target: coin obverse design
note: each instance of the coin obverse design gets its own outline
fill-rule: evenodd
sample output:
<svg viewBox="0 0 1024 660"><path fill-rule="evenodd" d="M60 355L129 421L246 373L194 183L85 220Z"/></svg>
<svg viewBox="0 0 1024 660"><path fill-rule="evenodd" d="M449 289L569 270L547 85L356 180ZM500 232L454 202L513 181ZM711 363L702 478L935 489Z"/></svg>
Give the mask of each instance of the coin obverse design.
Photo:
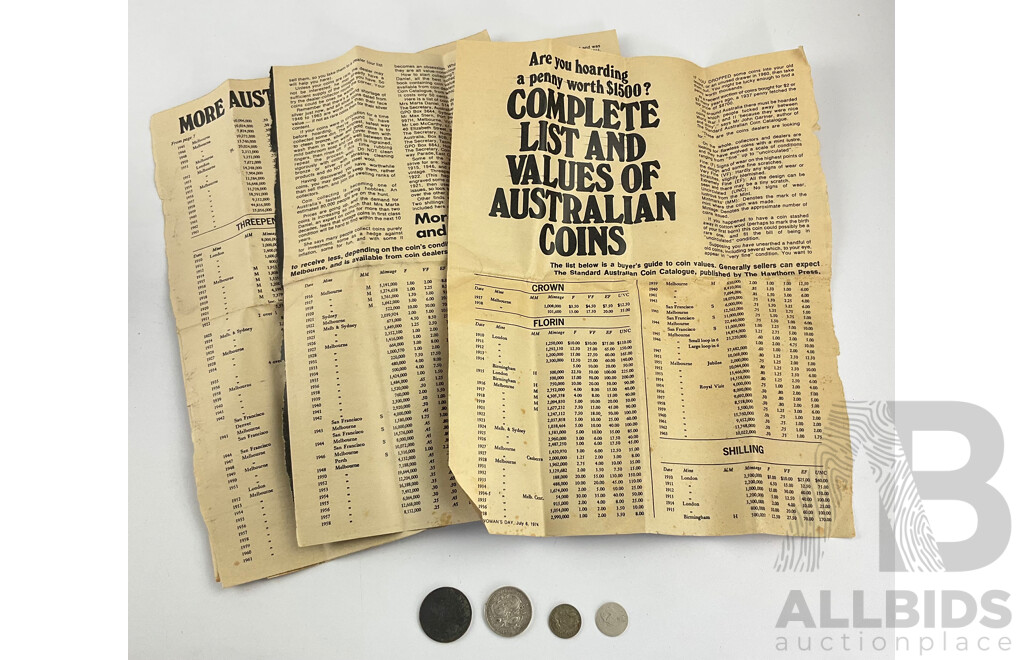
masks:
<svg viewBox="0 0 1024 660"><path fill-rule="evenodd" d="M514 637L527 628L532 618L532 606L527 595L516 587L506 586L498 589L491 594L485 605L485 620L493 632L504 637Z"/></svg>
<svg viewBox="0 0 1024 660"><path fill-rule="evenodd" d="M624 608L616 602L609 602L602 605L598 610L595 618L597 627L603 634L613 637L617 636L623 633L628 625L628 616Z"/></svg>
<svg viewBox="0 0 1024 660"><path fill-rule="evenodd" d="M419 616L420 625L426 635L437 642L446 643L452 642L460 638L469 628L472 617L472 607L466 596L459 590L452 587L440 587L429 593L424 599L420 607Z"/></svg>
<svg viewBox="0 0 1024 660"><path fill-rule="evenodd" d="M561 604L553 608L549 616L548 624L552 633L558 637L564 639L568 639L573 637L580 631L582 622L581 616L577 608L569 604Z"/></svg>

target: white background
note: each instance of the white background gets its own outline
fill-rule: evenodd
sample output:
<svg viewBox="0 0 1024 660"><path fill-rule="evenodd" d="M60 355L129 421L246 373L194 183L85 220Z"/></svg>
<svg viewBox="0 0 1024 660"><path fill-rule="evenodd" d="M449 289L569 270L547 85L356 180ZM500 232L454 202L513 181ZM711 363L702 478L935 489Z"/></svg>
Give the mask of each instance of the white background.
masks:
<svg viewBox="0 0 1024 660"><path fill-rule="evenodd" d="M1015 508L1021 489L1010 468L1022 457L1019 447L1020 339L1015 272L1021 214L1010 198L1020 181L1018 111L1001 86L1014 79L1019 21L989 11L983 2L947 13L935 4L903 5L900 16L899 225L894 219L894 14L883 2L499 3L313 3L301 8L253 1L241 3L186 2L50 11L45 16L8 23L4 60L11 63L3 108L7 142L6 189L11 260L3 265L8 282L11 446L4 489L8 520L5 537L12 590L5 643L27 655L111 655L121 651L138 658L589 657L768 657L776 641L775 623L789 589L831 589L848 604L850 589L865 589L875 606L894 577L877 572L877 496L865 464L855 472L856 540L830 542L821 571L781 575L771 569L782 542L773 536L712 539L645 536L545 539L488 536L478 523L439 530L270 581L224 590L214 583L205 530L196 504L189 431L167 284L160 205L153 183L147 118L158 111L197 97L227 78L262 77L272 64L301 64L333 58L357 44L384 50L417 50L486 28L495 40L522 40L616 28L624 55L671 55L704 64L803 45L813 70L834 229L834 318L841 347L840 370L849 399L960 399L983 405L1003 424L1008 452L994 483ZM451 646L426 640L415 621L421 597L439 584L461 587L479 613L488 593L504 583L521 587L534 599L535 623L517 639L498 639L477 616L466 636ZM1011 568L1014 540L1001 562L971 574L898 577L901 588L1015 589L1021 585ZM558 602L573 602L584 615L584 628L574 640L557 640L546 629L546 614ZM630 627L620 638L605 638L593 627L593 612L604 600L617 600L630 612ZM953 540L971 535L973 514L943 516L933 524ZM108 325L128 301L128 329ZM127 382L118 368L127 347Z"/></svg>
<svg viewBox="0 0 1024 660"><path fill-rule="evenodd" d="M877 575L873 493L865 486L857 499L862 536L829 549L821 574L795 576L772 572L781 543L778 538L699 539L645 536L557 539L488 536L480 523L439 530L281 579L224 591L211 582L206 537L196 502L177 348L168 300L160 208L152 187L146 115L202 95L228 77L262 77L270 64L299 64L332 58L358 43L384 50L417 50L487 28L494 40L522 40L617 28L623 55L672 55L704 64L803 45L812 65L820 111L822 152L835 222L835 318L842 349L841 371L850 398L887 398L893 395L893 16L872 4L773 9L769 4L749 3L722 10L710 4L645 12L628 3L504 3L446 3L442 11L417 3L384 2L297 12L205 7L189 13L176 4L140 17L138 52L133 119L140 125L131 145L139 163L132 257L139 260L133 287L143 299L135 307L142 333L133 338L137 427L146 429L134 443L131 474L132 516L129 648L139 656L165 657L216 652L220 657L395 657L402 650L424 657L516 657L529 656L618 657L639 651L685 650L699 658L724 651L735 657L757 657L772 649L773 627L788 590L798 586L885 587L892 577ZM478 616L467 634L452 647L433 643L418 629L417 612L423 596L439 585L455 585L468 595ZM488 593L505 583L518 586L531 596L536 612L533 626L513 641L496 637L479 616ZM559 602L575 603L585 618L584 629L570 642L557 639L546 628L546 614ZM606 599L622 603L631 617L627 634L612 640L595 629L593 612Z"/></svg>

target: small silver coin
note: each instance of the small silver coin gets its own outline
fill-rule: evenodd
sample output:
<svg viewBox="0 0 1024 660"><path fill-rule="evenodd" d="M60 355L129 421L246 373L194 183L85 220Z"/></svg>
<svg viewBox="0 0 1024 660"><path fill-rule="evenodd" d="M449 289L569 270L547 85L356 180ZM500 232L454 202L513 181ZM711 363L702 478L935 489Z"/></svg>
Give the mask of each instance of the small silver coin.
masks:
<svg viewBox="0 0 1024 660"><path fill-rule="evenodd" d="M504 637L512 637L517 635L527 628L532 618L532 606L527 595L516 587L506 586L498 589L491 594L485 605L485 620L493 632Z"/></svg>
<svg viewBox="0 0 1024 660"><path fill-rule="evenodd" d="M617 636L623 633L628 625L628 616L624 608L616 602L609 602L602 605L598 610L595 618L597 627L603 634L613 637Z"/></svg>
<svg viewBox="0 0 1024 660"><path fill-rule="evenodd" d="M577 608L569 604L561 604L552 609L548 619L549 627L553 634L560 638L565 639L572 638L580 631L582 622L581 616Z"/></svg>

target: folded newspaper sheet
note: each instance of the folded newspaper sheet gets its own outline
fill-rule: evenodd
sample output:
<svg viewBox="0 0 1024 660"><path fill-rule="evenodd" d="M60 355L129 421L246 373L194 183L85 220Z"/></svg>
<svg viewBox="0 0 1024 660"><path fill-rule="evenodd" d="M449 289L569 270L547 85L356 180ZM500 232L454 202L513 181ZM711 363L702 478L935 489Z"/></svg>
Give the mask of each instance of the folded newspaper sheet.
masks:
<svg viewBox="0 0 1024 660"><path fill-rule="evenodd" d="M759 533L852 537L851 452L831 314L831 225L819 156L811 75L802 49L753 57L706 68L664 56L632 59L545 42L522 44L459 42L451 169L448 290L450 347L451 467L459 483L478 506L489 531L508 534L561 535L645 532L694 535Z"/></svg>
<svg viewBox="0 0 1024 660"><path fill-rule="evenodd" d="M451 60L438 51L417 55L380 52L358 48L333 61L302 67L274 67L271 74L274 105L274 135L278 152L287 370L288 419L299 544L304 546L406 530L415 530L480 519L448 468L446 270ZM568 43L618 50L614 31L572 38ZM476 138L489 142L494 136L481 132Z"/></svg>
<svg viewBox="0 0 1024 660"><path fill-rule="evenodd" d="M194 447L194 468L200 508L207 526L217 580L225 587L280 574L400 538L401 534L300 549L295 538L294 509L282 430L284 366L281 356L282 334L282 291L277 264L273 188L276 174L269 142L269 78L250 80L229 80L205 96L152 117L151 126L157 188L163 203L170 292L176 322Z"/></svg>

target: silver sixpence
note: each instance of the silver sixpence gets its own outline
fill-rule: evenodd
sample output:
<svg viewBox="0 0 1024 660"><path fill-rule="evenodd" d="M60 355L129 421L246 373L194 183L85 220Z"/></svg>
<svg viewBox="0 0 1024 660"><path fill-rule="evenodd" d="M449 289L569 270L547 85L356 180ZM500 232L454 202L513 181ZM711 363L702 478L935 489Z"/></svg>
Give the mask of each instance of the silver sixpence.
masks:
<svg viewBox="0 0 1024 660"><path fill-rule="evenodd" d="M569 604L561 604L553 608L549 616L549 627L553 634L562 639L568 639L573 637L580 631L582 622L581 616L577 608Z"/></svg>
<svg viewBox="0 0 1024 660"><path fill-rule="evenodd" d="M595 618L598 629L604 634L608 636L614 637L623 633L628 625L628 616L624 608L616 602L609 602L602 605L598 610Z"/></svg>
<svg viewBox="0 0 1024 660"><path fill-rule="evenodd" d="M489 627L497 634L504 637L512 637L517 635L527 628L532 618L532 606L529 599L524 592L517 588L509 586L505 586L498 589L491 594L485 605L485 619Z"/></svg>

